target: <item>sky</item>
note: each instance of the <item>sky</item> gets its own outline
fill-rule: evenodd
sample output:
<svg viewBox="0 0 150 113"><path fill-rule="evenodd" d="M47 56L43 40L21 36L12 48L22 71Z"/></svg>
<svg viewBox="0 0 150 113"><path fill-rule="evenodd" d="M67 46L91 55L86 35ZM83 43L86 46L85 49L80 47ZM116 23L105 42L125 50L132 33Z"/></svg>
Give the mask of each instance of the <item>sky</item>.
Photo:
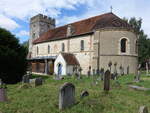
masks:
<svg viewBox="0 0 150 113"><path fill-rule="evenodd" d="M150 37L150 0L16 0L0 0L0 27L4 28L8 30L15 35L19 39L21 43L28 40L29 38L29 24L30 18L40 13L56 19L56 26L60 26L73 22L87 18L94 16L99 15L110 12L111 10L111 5L113 8L112 12L121 18L125 17L127 18L136 17L137 19L142 18L142 28L146 34Z"/></svg>

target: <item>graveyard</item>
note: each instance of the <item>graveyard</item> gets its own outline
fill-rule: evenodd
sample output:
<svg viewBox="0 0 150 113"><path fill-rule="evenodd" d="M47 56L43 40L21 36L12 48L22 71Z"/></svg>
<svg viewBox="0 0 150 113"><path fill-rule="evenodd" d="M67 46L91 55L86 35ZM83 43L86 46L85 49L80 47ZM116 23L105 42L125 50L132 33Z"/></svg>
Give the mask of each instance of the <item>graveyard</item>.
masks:
<svg viewBox="0 0 150 113"><path fill-rule="evenodd" d="M139 82L135 82L134 79L134 75L127 75L119 76L117 80L110 80L110 84L109 91L104 91L104 81L100 80L98 76L94 75L95 76L83 76L79 79L74 76L66 76L62 79L57 80L53 78L55 77L54 76L32 75L32 79L39 77L43 78L43 84L35 87L34 85L20 82L20 83L13 85L7 85L7 101L5 102L1 102L0 105L0 112L5 113L60 113L58 112L65 113L138 113L140 106L145 106L149 108L150 106L150 91L148 88L150 88L149 83L150 85L150 76L149 76L144 73L143 73L140 78ZM75 90L74 93L74 101L73 105L64 109L58 109L60 108L59 103L59 93L60 89L65 83L69 83L72 84ZM129 87L129 85L133 85L135 86L147 88L148 89L146 90L137 90ZM68 95L68 99L70 98ZM82 94L84 93L85 95Z"/></svg>

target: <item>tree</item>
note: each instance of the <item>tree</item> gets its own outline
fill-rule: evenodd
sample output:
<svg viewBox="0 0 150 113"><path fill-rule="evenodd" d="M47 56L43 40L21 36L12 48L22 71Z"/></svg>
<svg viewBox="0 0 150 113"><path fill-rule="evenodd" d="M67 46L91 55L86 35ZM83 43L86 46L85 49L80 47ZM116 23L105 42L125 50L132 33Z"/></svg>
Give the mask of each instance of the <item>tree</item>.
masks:
<svg viewBox="0 0 150 113"><path fill-rule="evenodd" d="M122 18L129 23L134 29L135 33L139 36L138 43L138 51L139 57L138 55L139 63L146 65L145 64L146 61L149 57L150 59L150 39L149 41L148 37L141 28L142 24L142 19L141 18L137 20L137 19L133 17L134 18L130 18L129 20L125 18Z"/></svg>
<svg viewBox="0 0 150 113"><path fill-rule="evenodd" d="M15 83L19 82L22 78L23 74L25 74L26 70L27 61L26 63L26 61L27 49L22 46L23 45L19 44L19 40L13 35L8 31L4 29L0 28L0 77L4 83Z"/></svg>
<svg viewBox="0 0 150 113"><path fill-rule="evenodd" d="M28 50L29 48L29 41L26 41L21 44Z"/></svg>

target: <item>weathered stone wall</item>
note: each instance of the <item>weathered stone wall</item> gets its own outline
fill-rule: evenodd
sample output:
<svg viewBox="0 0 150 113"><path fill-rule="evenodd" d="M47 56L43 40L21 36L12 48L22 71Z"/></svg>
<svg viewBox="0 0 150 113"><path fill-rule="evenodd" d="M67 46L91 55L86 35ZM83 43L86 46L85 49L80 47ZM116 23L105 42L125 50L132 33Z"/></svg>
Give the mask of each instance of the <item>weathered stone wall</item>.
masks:
<svg viewBox="0 0 150 113"><path fill-rule="evenodd" d="M114 69L114 63L117 62L117 69L119 73L119 68L121 65L124 69L124 73L127 73L127 68L129 65L129 73L136 73L138 61L137 62L136 43L137 39L136 35L132 32L131 31L114 29L115 30L99 30L94 33L94 35L86 35L72 38L42 43L37 44L33 46L32 57L43 56L57 56L62 49L62 43L64 43L65 47L65 51L63 52L69 52L75 54L75 55L79 62L82 69L83 69L82 74L87 74L90 65L91 67L91 69L97 69L97 61L99 57L99 68L104 68L105 70L108 69L108 63L111 61L113 65L112 68L112 73ZM120 41L122 38L126 38L127 40L127 52L125 53L121 53L120 50ZM81 52L80 45L81 40L84 40L84 50L82 51ZM39 50L39 54L37 56L37 49L36 51L38 45ZM48 44L50 47L50 52L48 55ZM99 56L98 53L98 41L99 43Z"/></svg>
<svg viewBox="0 0 150 113"><path fill-rule="evenodd" d="M93 35L85 35L83 36L72 38L61 40L54 41L42 43L36 44L33 46L32 57L45 56L56 56L61 52L62 48L62 43L64 43L65 47L65 51L63 52L69 52L75 54L75 55L79 62L82 69L83 69L82 73L85 74L87 74L87 72L90 65L91 67L93 55ZM84 40L84 50L81 51L80 46L81 39L82 40ZM48 55L48 44L50 47L50 52ZM37 54L37 46L39 50L39 54Z"/></svg>
<svg viewBox="0 0 150 113"><path fill-rule="evenodd" d="M114 66L115 61L117 63L118 69L121 65L124 69L126 74L126 71L128 65L129 67L130 73L136 73L137 69L137 59L136 46L136 42L137 38L135 34L133 32L125 30L117 30L113 29L115 30L106 30L96 31L94 35L94 50L93 65L92 67L96 69L97 69L97 64L98 57L99 59L99 67L101 68L108 69L108 64L110 61L114 64L112 65ZM127 52L125 53L121 53L120 50L120 41L122 38L126 38L127 40ZM98 56L98 41L99 42L99 58ZM114 67L112 67L113 70Z"/></svg>

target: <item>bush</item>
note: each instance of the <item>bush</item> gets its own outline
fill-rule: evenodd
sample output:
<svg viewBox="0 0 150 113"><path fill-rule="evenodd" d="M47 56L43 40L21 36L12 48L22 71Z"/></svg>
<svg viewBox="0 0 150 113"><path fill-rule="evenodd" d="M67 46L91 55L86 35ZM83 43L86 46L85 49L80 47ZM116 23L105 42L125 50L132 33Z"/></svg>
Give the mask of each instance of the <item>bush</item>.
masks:
<svg viewBox="0 0 150 113"><path fill-rule="evenodd" d="M8 31L4 29L0 28L0 77L4 83L10 83L8 84L16 83L20 81L21 81L22 77L25 73L26 72L27 60L26 62L27 49L20 44L19 45L19 40L13 35Z"/></svg>

